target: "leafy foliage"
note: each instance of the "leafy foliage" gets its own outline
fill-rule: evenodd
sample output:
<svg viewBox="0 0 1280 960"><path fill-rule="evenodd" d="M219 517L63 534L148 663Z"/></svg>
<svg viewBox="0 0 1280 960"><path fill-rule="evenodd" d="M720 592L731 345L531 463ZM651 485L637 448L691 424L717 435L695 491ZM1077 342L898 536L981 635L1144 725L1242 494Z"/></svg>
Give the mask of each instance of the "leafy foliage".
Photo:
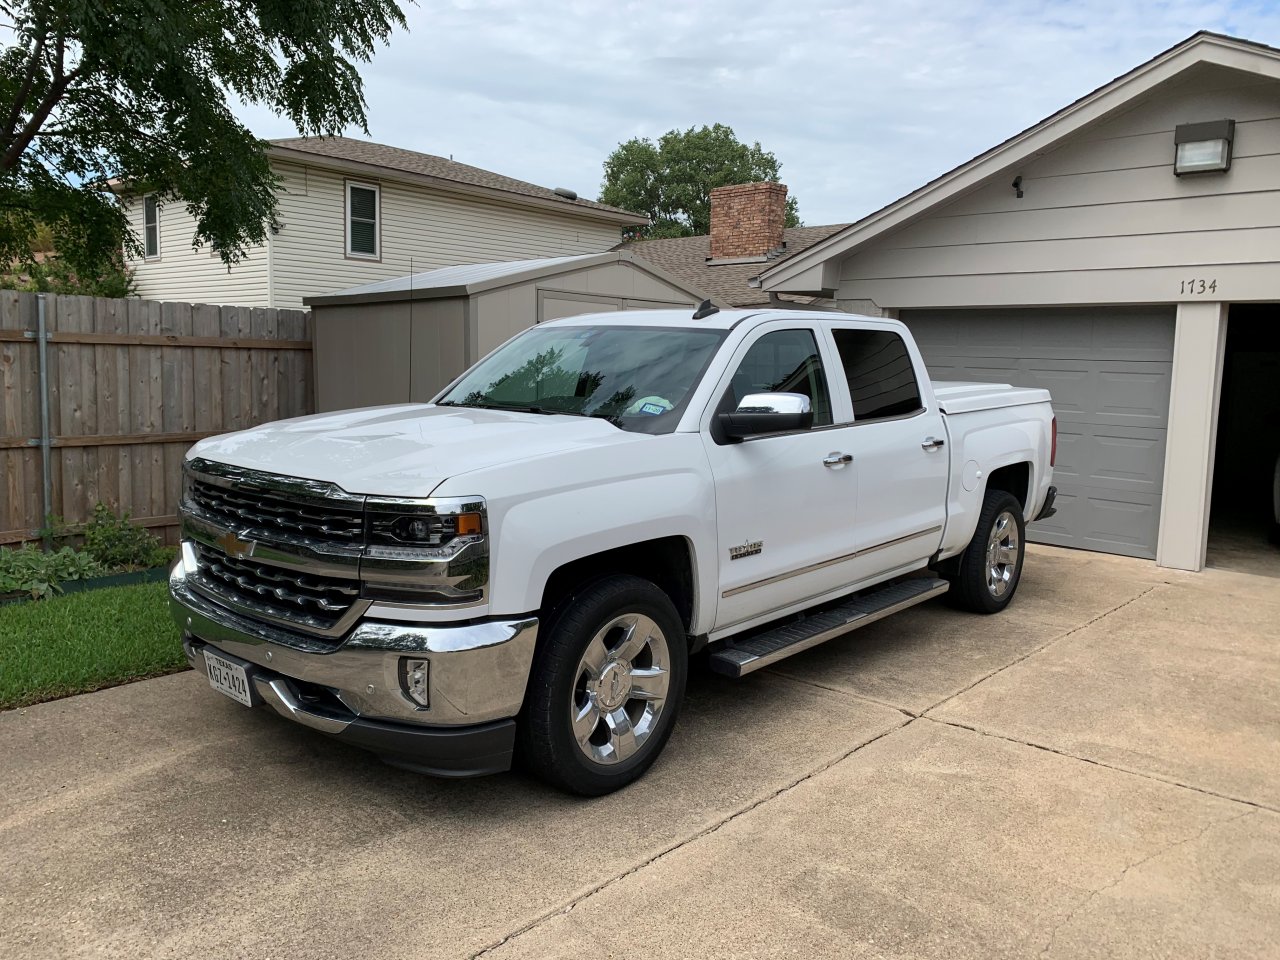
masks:
<svg viewBox="0 0 1280 960"><path fill-rule="evenodd" d="M749 146L739 141L730 126L719 125L668 131L656 143L646 138L634 138L619 145L606 160L600 202L648 214L652 222L648 228L636 228L629 233L634 238L660 238L704 235L710 232L710 191L719 186L768 181L778 182L781 165L772 152L765 151L757 141ZM796 198L788 197L786 226L800 226Z"/></svg>
<svg viewBox="0 0 1280 960"><path fill-rule="evenodd" d="M25 593L36 599L47 598L55 592L62 581L83 579L99 575L105 572L101 564L90 555L65 547L53 552L45 552L30 543L18 548L0 548L0 594Z"/></svg>
<svg viewBox="0 0 1280 960"><path fill-rule="evenodd" d="M212 244L227 265L242 259L248 245L262 242L275 210L274 181L261 142L231 114L229 98L265 107L290 119L303 135L339 134L349 124L368 130L359 68L405 19L396 0L113 0L4 0L0 5L12 27L12 40L0 53L0 264L32 264L32 242L52 241L69 276L102 278L123 247L140 255L140 241L128 229L127 210L107 188L114 180L158 193L162 201L183 203L196 222L195 245Z"/></svg>
<svg viewBox="0 0 1280 960"><path fill-rule="evenodd" d="M25 273L12 273L0 277L0 288L45 293L82 295L99 297L122 298L135 294L134 274L119 259L103 264L97 274L83 275L74 273L65 260L59 257L53 257L26 265Z"/></svg>
<svg viewBox="0 0 1280 960"><path fill-rule="evenodd" d="M126 570L162 566L171 556L173 552L146 530L131 523L127 511L119 518L104 504L98 503L83 531L84 552L103 567L118 570Z"/></svg>

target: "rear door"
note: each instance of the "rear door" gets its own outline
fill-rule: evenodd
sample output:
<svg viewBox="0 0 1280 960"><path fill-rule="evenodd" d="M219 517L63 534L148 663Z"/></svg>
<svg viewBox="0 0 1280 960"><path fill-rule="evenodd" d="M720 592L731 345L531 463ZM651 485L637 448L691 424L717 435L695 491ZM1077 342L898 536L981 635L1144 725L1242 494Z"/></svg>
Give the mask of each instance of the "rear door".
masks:
<svg viewBox="0 0 1280 960"><path fill-rule="evenodd" d="M853 420L848 445L858 477L855 544L857 554L852 571L854 580L861 581L911 565L931 556L939 545L944 522L950 465L942 416L931 394L918 380L923 367L898 329L892 326L854 322L831 322L829 330L833 349L839 360L838 374L843 376L852 402Z"/></svg>
<svg viewBox="0 0 1280 960"><path fill-rule="evenodd" d="M719 584L715 630L721 630L821 596L851 582L857 490L857 473L842 459L854 428L847 422L836 425L832 407L830 352L825 336L813 325L789 320L770 323L753 332L737 349L703 425L703 437L716 486ZM814 412L813 429L752 438L735 444L717 437L712 427L716 412L733 410L746 394L779 391L809 395Z"/></svg>

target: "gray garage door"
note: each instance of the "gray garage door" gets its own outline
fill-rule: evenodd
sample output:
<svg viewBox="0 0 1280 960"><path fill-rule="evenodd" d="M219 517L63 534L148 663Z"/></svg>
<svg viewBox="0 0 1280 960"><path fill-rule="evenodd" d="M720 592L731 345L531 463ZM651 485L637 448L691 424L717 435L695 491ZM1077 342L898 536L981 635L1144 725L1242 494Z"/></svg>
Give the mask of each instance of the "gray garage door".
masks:
<svg viewBox="0 0 1280 960"><path fill-rule="evenodd" d="M1051 391L1060 429L1055 482L1059 489L1057 516L1031 526L1028 537L1036 541L1153 559L1158 531L1170 387L1174 321L1172 308L1079 308L903 311L902 318L912 330L935 380L972 380L1041 387Z"/></svg>

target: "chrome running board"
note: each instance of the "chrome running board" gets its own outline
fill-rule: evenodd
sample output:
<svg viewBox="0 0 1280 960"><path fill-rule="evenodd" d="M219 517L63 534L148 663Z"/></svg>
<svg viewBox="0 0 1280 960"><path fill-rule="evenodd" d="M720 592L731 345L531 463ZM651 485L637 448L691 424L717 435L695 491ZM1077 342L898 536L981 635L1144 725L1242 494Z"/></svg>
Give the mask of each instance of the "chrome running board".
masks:
<svg viewBox="0 0 1280 960"><path fill-rule="evenodd" d="M729 640L727 646L711 654L710 665L715 672L739 678L771 664L945 593L950 585L945 580L923 577L898 581L873 588L838 605L739 641Z"/></svg>

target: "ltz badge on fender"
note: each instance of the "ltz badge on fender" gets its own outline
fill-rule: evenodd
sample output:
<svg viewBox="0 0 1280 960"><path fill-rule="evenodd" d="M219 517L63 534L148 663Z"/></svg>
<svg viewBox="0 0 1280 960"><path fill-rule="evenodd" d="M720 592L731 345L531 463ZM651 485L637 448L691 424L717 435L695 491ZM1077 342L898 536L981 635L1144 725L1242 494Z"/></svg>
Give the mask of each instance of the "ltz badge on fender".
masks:
<svg viewBox="0 0 1280 960"><path fill-rule="evenodd" d="M741 559L762 553L763 547L763 541L752 541L739 546L729 547L729 557L731 561Z"/></svg>

